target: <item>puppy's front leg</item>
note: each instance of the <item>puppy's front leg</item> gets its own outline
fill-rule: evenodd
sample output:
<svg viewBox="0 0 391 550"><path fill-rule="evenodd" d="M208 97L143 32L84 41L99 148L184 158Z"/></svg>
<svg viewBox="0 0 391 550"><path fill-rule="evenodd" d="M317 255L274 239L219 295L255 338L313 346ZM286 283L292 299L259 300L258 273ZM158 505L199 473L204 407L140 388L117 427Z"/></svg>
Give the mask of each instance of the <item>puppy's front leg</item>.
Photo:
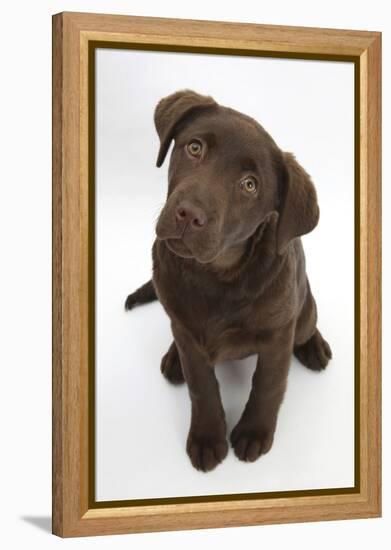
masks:
<svg viewBox="0 0 391 550"><path fill-rule="evenodd" d="M249 398L241 418L231 434L231 443L238 458L245 461L255 461L259 456L268 452L272 446L279 408L282 402L286 386L287 377L293 350L293 326L275 331L261 342L257 365L253 377L252 387Z"/></svg>
<svg viewBox="0 0 391 550"><path fill-rule="evenodd" d="M218 383L215 375L214 368L201 348L191 335L181 326L173 324L172 329L180 357L183 373L188 386L191 400L191 423L187 441L187 452L194 467L205 472L211 470L225 458L228 448L226 437L226 429L225 416L221 400Z"/></svg>

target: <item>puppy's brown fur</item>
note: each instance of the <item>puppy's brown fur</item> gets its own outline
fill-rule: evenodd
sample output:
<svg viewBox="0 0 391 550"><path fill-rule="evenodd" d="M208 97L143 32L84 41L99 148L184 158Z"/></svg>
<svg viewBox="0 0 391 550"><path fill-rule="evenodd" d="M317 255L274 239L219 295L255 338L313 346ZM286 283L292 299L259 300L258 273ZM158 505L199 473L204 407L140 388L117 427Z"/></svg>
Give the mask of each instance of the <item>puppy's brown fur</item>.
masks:
<svg viewBox="0 0 391 550"><path fill-rule="evenodd" d="M157 165L162 164L173 139L175 143L170 160L167 200L156 226L157 237L153 246L153 279L127 298L126 308L158 298L170 317L174 341L162 360L161 369L168 381L175 383L187 382L192 405L191 423L187 443L187 451L194 467L206 471L213 469L227 455L226 422L213 366L219 361L244 358L252 354L259 355L248 403L230 438L236 454L242 460L253 461L271 449L279 410L283 397L292 353L309 369L318 370L325 368L331 356L330 347L318 331L316 306L306 274L305 259L300 236L312 230L318 223L319 211L315 189L308 175L291 154L282 152L263 128L253 119L232 109L218 105L213 99L190 91L181 91L162 99L155 110L155 124L161 142Z"/></svg>

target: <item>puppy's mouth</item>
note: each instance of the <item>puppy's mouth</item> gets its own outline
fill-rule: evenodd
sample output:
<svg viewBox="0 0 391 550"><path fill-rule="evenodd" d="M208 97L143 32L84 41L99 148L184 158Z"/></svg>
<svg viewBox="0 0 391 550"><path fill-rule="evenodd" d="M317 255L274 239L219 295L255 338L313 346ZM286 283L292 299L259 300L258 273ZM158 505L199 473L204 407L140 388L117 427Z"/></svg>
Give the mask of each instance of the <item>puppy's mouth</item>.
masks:
<svg viewBox="0 0 391 550"><path fill-rule="evenodd" d="M156 226L156 235L157 239L164 242L170 251L179 257L187 259L193 259L200 263L210 263L218 254L220 247L217 245L216 238L208 233L204 232L200 236L188 233L187 226L181 230L173 224L168 224L164 223L165 219L161 214Z"/></svg>
<svg viewBox="0 0 391 550"><path fill-rule="evenodd" d="M178 238L167 238L165 242L168 248L179 257L185 258L189 259L192 258L201 264L207 264L211 262L219 255L214 252L208 251L209 252L203 251L202 253L199 251L193 251L184 243L182 239Z"/></svg>
<svg viewBox="0 0 391 550"><path fill-rule="evenodd" d="M164 240L168 248L177 255L183 258L190 258L194 257L193 253L191 251L188 246L184 243L182 239L178 238L169 238Z"/></svg>

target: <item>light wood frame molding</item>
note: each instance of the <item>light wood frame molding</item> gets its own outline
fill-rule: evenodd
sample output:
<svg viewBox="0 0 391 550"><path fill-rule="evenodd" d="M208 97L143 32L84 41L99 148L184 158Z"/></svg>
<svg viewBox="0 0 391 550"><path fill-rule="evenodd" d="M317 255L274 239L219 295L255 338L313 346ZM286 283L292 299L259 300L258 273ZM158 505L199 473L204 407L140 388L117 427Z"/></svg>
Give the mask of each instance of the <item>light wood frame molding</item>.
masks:
<svg viewBox="0 0 391 550"><path fill-rule="evenodd" d="M63 13L53 16L53 533L62 537L308 521L378 517L381 513L381 33L375 32L292 27L78 13ZM91 412L94 406L93 373L89 367L94 360L91 342L91 307L95 292L90 271L92 252L90 239L94 213L91 204L94 151L91 137L93 129L89 96L94 47L107 43L137 49L211 52L215 53L351 61L355 66L355 168L356 230L355 234L356 342L356 482L354 487L343 490L297 491L291 494L270 493L248 498L244 494L231 499L168 499L164 502L113 503L99 507L93 500L94 468L91 464L93 436L91 432Z"/></svg>

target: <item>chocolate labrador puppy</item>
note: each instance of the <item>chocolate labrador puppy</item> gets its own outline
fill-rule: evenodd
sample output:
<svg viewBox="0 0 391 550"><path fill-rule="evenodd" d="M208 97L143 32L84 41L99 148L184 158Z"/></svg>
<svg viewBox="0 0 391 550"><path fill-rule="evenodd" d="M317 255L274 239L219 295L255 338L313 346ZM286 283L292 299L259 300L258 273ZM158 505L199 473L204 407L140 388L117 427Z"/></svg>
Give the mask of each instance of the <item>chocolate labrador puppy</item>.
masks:
<svg viewBox="0 0 391 550"><path fill-rule="evenodd" d="M160 100L155 112L155 125L161 142L156 165L161 167L173 139L174 143L169 166L167 199L156 225L156 239L153 246L153 278L126 299L126 309L158 298L170 318L174 340L161 363L161 372L172 383L187 382L191 400L191 421L187 444L187 452L194 467L204 471L212 470L227 455L226 423L214 367L218 361L238 359L257 353L258 358L248 402L230 438L237 458L252 462L271 449L279 410L285 390L292 353L310 370L318 371L325 368L331 356L330 348L317 328L317 311L306 273L304 253L300 237L314 229L318 222L319 214L316 192L309 176L290 153L283 152L259 123L248 116L216 103L213 99L185 89Z"/></svg>

